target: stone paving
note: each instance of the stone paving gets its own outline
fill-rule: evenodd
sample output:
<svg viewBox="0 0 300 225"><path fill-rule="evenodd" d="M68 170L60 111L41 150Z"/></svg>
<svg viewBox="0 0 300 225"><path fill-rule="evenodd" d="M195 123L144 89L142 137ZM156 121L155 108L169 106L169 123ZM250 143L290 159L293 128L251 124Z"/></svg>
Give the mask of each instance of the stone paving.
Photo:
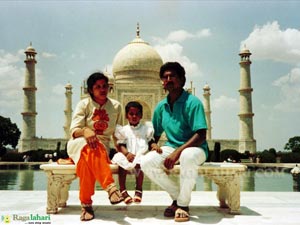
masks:
<svg viewBox="0 0 300 225"><path fill-rule="evenodd" d="M126 225L145 224L158 225L178 224L172 219L165 218L162 214L165 207L170 204L171 200L165 192L161 191L145 191L142 203L138 205L134 204L127 207L124 203L112 206L107 199L107 193L103 191L97 191L93 197L95 213L95 219L87 222L82 222L79 220L80 208L78 197L78 191L70 191L68 206L59 210L58 214L51 214L50 216L45 213L46 201L46 191L0 191L0 224L5 224L5 219L9 219L8 224L44 224L61 225L68 224L72 225L81 224L117 224ZM215 192L194 191L192 195L190 210L191 217L189 222L181 223L186 225L195 224L215 224L228 225L232 224L245 225L300 225L300 192L241 192L241 211L240 215L232 215L228 214L227 210L219 208Z"/></svg>

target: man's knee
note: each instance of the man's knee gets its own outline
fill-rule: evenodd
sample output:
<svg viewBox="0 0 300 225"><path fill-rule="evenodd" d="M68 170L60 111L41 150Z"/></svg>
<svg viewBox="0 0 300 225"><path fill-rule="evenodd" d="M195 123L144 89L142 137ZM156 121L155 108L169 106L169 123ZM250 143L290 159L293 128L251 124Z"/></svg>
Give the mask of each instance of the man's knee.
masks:
<svg viewBox="0 0 300 225"><path fill-rule="evenodd" d="M150 161L148 155L149 154L146 155L142 157L141 156L140 167L142 171L148 170L146 169L149 167L149 163Z"/></svg>
<svg viewBox="0 0 300 225"><path fill-rule="evenodd" d="M141 158L140 166L142 171L145 171L149 169L154 166L153 162L154 162L155 155L153 154L156 152L150 152L148 153L142 157Z"/></svg>
<svg viewBox="0 0 300 225"><path fill-rule="evenodd" d="M201 160L203 154L202 153L203 150L198 148L190 148L192 149L187 149L181 153L180 160L180 164L197 164L201 163L202 159Z"/></svg>

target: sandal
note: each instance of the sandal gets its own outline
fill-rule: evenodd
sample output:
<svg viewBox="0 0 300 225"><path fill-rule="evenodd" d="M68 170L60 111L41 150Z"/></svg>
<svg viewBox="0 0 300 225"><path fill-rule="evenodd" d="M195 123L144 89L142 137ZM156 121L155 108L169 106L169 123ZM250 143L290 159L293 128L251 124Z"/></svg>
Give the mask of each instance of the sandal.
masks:
<svg viewBox="0 0 300 225"><path fill-rule="evenodd" d="M174 217L175 215L175 211L176 211L178 207L177 205L177 201L175 200L174 200L171 205L166 208L164 212L164 216L167 217Z"/></svg>
<svg viewBox="0 0 300 225"><path fill-rule="evenodd" d="M189 208L187 207L180 207L176 210L175 215L175 217L174 218L175 222L185 222L189 220Z"/></svg>
<svg viewBox="0 0 300 225"><path fill-rule="evenodd" d="M144 193L140 190L135 190L135 196L134 194L133 202L137 204L141 203L142 199L142 193Z"/></svg>
<svg viewBox="0 0 300 225"><path fill-rule="evenodd" d="M123 198L124 198L124 203L127 205L131 204L133 201L132 197L128 194L127 190L123 190L121 193Z"/></svg>
<svg viewBox="0 0 300 225"><path fill-rule="evenodd" d="M108 192L110 203L114 205L115 204L117 204L123 201L125 199L122 196L122 195L118 189L117 188L115 184L114 183L110 185L106 188L107 193Z"/></svg>
<svg viewBox="0 0 300 225"><path fill-rule="evenodd" d="M80 220L83 221L88 221L94 219L94 212L92 207L91 205L87 206L89 205L85 206L82 206L81 211L82 211L80 216Z"/></svg>
<svg viewBox="0 0 300 225"><path fill-rule="evenodd" d="M226 201L223 200L219 202L220 209L221 208L229 208L229 207L226 202Z"/></svg>

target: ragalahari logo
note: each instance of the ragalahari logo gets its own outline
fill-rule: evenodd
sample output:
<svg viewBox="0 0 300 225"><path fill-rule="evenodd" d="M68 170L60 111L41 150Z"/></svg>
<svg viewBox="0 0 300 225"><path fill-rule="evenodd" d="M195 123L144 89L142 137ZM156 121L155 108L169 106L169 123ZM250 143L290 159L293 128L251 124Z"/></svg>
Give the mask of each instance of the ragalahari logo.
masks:
<svg viewBox="0 0 300 225"><path fill-rule="evenodd" d="M11 215L2 215L1 218L1 222L0 224L10 224L14 222L23 222L26 224L51 224L51 219L50 215L43 215L35 214L23 215L13 214Z"/></svg>
<svg viewBox="0 0 300 225"><path fill-rule="evenodd" d="M1 222L3 222L5 224L9 224L11 220L10 216L8 215L2 215L1 218Z"/></svg>

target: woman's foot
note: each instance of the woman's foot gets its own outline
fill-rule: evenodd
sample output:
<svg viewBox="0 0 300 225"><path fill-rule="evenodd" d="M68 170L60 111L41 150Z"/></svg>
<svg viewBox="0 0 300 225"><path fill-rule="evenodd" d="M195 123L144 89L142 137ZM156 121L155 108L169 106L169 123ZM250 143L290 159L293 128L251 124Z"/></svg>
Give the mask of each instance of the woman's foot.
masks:
<svg viewBox="0 0 300 225"><path fill-rule="evenodd" d="M114 205L115 204L117 204L123 201L125 199L122 196L122 195L118 189L117 188L115 184L113 183L114 184L110 184L106 189L107 193L108 192L110 203Z"/></svg>
<svg viewBox="0 0 300 225"><path fill-rule="evenodd" d="M127 205L131 204L133 201L132 197L128 194L127 190L123 190L121 193L123 198L124 198L124 203Z"/></svg>
<svg viewBox="0 0 300 225"><path fill-rule="evenodd" d="M133 199L134 203L139 204L142 200L142 191L140 190L135 190L135 194Z"/></svg>
<svg viewBox="0 0 300 225"><path fill-rule="evenodd" d="M94 219L94 213L93 209L91 205L82 205L81 212L80 220L83 221L88 221Z"/></svg>

